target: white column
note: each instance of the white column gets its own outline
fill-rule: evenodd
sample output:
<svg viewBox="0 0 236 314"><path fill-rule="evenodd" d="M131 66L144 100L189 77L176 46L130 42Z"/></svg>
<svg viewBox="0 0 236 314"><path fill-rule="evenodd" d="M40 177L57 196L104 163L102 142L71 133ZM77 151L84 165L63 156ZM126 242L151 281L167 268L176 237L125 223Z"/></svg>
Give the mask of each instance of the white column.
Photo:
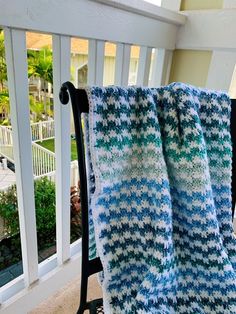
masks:
<svg viewBox="0 0 236 314"><path fill-rule="evenodd" d="M234 70L236 62L236 51L232 52L233 51L213 51L213 53L208 73L207 84L206 82L206 87L211 89L222 90L228 92L230 87Z"/></svg>
<svg viewBox="0 0 236 314"><path fill-rule="evenodd" d="M151 60L152 52L152 48L145 47L141 47L140 49L140 53L138 67L137 81L137 85L146 86L148 86L149 75L150 71Z"/></svg>
<svg viewBox="0 0 236 314"><path fill-rule="evenodd" d="M59 94L60 88L63 82L70 80L70 38L66 36L53 35L53 74L54 96L54 109L55 131L55 143L56 165L56 216L57 238L57 250L58 264L60 265L70 258L70 167L71 151L70 128L70 105L62 105L59 100Z"/></svg>
<svg viewBox="0 0 236 314"><path fill-rule="evenodd" d="M155 51L153 65L150 86L155 87L157 87L168 84L172 59L173 52L171 50L161 49L156 49Z"/></svg>
<svg viewBox="0 0 236 314"><path fill-rule="evenodd" d="M115 73L115 85L126 86L128 85L129 73L130 62L130 58L131 46L128 44L117 44L116 51Z"/></svg>
<svg viewBox="0 0 236 314"><path fill-rule="evenodd" d="M26 287L33 283L38 279L38 255L36 229L34 194L33 168L32 161L32 144L30 123L29 114L28 83L28 70L27 61L26 40L25 31L6 28L4 31L5 36L6 54L8 82L11 108L11 119L13 135L13 144L17 190L18 210L19 214L23 269Z"/></svg>
<svg viewBox="0 0 236 314"><path fill-rule="evenodd" d="M94 40L89 40L88 64L88 84L91 85L95 85L102 86L103 84L104 61L104 55L105 43L104 41Z"/></svg>

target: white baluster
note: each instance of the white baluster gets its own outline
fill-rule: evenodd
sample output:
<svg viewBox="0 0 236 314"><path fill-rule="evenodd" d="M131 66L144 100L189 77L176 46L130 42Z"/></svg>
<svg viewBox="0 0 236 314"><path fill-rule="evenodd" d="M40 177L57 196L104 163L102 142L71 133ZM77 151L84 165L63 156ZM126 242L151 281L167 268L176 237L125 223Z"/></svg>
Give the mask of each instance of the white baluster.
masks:
<svg viewBox="0 0 236 314"><path fill-rule="evenodd" d="M155 87L157 87L168 84L172 59L172 54L173 54L171 50L161 49L156 49L155 51L153 65L151 80L150 86Z"/></svg>
<svg viewBox="0 0 236 314"><path fill-rule="evenodd" d="M66 36L53 35L53 62L54 96L55 138L56 170L56 212L57 234L57 247L58 265L62 264L70 258L70 148L70 105L62 105L59 100L58 97L61 85L64 82L70 80L70 38Z"/></svg>
<svg viewBox="0 0 236 314"><path fill-rule="evenodd" d="M29 112L28 87L28 73L26 45L25 31L5 28L5 37L8 81L11 106L11 120L13 133L14 153L16 177L19 218L20 222L20 228L22 255L24 276L26 285L30 285L38 279L38 257L37 248L36 225L35 213L34 192L32 154L30 125Z"/></svg>
<svg viewBox="0 0 236 314"><path fill-rule="evenodd" d="M137 84L138 85L144 86L148 86L149 77L151 61L152 52L152 48L145 47L141 47L140 52L138 67Z"/></svg>
<svg viewBox="0 0 236 314"><path fill-rule="evenodd" d="M88 84L91 85L95 85L102 86L103 84L104 61L104 53L105 43L104 41L94 40L89 40L89 44L88 63Z"/></svg>
<svg viewBox="0 0 236 314"><path fill-rule="evenodd" d="M131 46L128 44L119 44L121 43L117 44L116 52L116 56L115 75L115 85L127 86L128 84L129 73L130 59Z"/></svg>

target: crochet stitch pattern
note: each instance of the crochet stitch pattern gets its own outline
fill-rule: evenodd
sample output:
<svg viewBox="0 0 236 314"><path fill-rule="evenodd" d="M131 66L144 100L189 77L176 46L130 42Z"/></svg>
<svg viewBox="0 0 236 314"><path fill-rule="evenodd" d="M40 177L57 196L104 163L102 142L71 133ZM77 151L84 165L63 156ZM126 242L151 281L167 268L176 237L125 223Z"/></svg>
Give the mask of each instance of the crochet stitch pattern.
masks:
<svg viewBox="0 0 236 314"><path fill-rule="evenodd" d="M236 244L231 219L231 170L230 103L229 97L222 92L209 91L180 83L173 83L167 86L158 88L122 87L90 87L86 89L90 105L89 114L89 123L86 124L95 179L95 190L91 197L91 210L94 226L97 252L101 259L104 271L102 284L105 313L148 314L236 314Z"/></svg>

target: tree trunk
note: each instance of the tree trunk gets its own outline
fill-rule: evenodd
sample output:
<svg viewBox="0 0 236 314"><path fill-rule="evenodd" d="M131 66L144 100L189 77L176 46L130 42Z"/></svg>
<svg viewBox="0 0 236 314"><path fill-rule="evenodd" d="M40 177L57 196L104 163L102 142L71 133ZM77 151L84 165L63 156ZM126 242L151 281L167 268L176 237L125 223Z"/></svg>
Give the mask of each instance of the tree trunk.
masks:
<svg viewBox="0 0 236 314"><path fill-rule="evenodd" d="M47 108L46 93L46 83L44 79L43 82L43 96L44 110L45 115L47 118Z"/></svg>

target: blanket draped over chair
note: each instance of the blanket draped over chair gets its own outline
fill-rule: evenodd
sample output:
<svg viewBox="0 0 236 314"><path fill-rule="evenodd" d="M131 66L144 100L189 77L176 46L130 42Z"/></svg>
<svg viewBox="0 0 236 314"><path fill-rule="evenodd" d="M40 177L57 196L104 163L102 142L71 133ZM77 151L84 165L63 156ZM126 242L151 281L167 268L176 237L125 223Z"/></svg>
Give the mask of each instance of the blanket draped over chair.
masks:
<svg viewBox="0 0 236 314"><path fill-rule="evenodd" d="M89 110L88 123L85 123L95 181L95 189L91 194L91 210L97 253L101 259L104 270L102 284L105 313L148 314L213 314L236 314L236 244L231 219L231 170L230 99L225 93L206 90L179 83L173 83L167 86L156 88L128 87L90 87L86 89L89 101Z"/></svg>

